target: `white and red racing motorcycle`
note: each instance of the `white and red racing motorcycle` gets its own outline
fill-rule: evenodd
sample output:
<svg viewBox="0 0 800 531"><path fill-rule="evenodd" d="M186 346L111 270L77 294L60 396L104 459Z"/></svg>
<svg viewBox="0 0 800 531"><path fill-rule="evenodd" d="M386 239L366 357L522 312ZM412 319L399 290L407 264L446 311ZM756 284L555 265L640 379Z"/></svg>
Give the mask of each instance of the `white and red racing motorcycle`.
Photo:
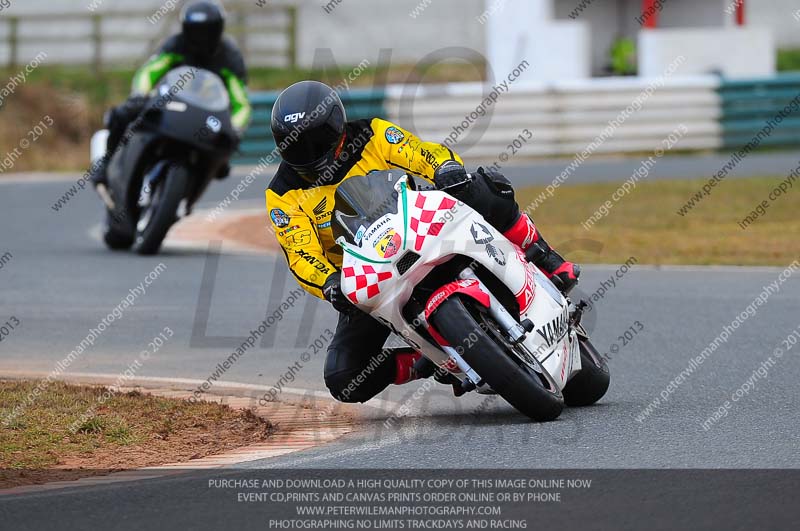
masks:
<svg viewBox="0 0 800 531"><path fill-rule="evenodd" d="M591 405L601 398L609 387L609 371L580 323L583 304L573 305L525 256L524 252L491 226L479 213L441 190L420 189L412 178L397 169L349 178L337 188L332 224L339 245L343 248L342 289L354 304L392 329L412 347L459 380L463 389L498 394L523 414L540 422L557 418L565 406Z"/></svg>

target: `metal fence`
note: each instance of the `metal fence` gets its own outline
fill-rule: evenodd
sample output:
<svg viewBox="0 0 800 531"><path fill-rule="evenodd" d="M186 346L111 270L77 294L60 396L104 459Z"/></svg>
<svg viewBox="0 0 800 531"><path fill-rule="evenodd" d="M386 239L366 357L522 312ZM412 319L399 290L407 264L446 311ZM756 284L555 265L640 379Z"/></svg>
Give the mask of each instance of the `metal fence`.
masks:
<svg viewBox="0 0 800 531"><path fill-rule="evenodd" d="M0 45L5 51L5 66L13 68L43 50L47 51L50 63L90 65L96 70L124 65L136 66L155 49L159 42L178 29L178 9L160 15L157 11L140 9L120 11L47 13L19 15L4 15L0 21ZM226 32L236 40L243 52L248 65L263 66L296 67L297 62L297 7L290 5L277 5L272 2L261 7L253 2L228 5L227 9L229 17Z"/></svg>
<svg viewBox="0 0 800 531"><path fill-rule="evenodd" d="M425 140L442 142L466 121L470 121L452 145L453 149L472 159L489 160L502 153L526 127L533 132L532 141L519 150L522 157L572 156L592 146L591 153L615 154L645 152L657 149L678 124L686 125L687 132L673 148L682 151L737 149L750 142L761 132L759 146L800 147L800 74L784 74L764 79L728 80L707 76L670 80L657 87L648 79L595 79L519 88L500 96L489 112L473 121L470 116L485 100L487 88L477 84L460 84L411 88L407 85L388 86L386 90L352 90L342 95L350 119L378 116L384 117L414 131ZM241 163L252 163L275 148L269 129L269 118L277 92L253 94L254 119L242 145ZM641 107L631 111L630 105L639 98ZM762 131L773 123L768 135Z"/></svg>
<svg viewBox="0 0 800 531"><path fill-rule="evenodd" d="M668 81L656 86L653 80L634 78L611 78L579 80L513 87L487 106L487 89L482 86L452 86L427 89L426 93L409 103L409 91L402 87L390 88L386 105L390 118L416 130L421 137L433 141L446 141L461 154L472 158L493 159L505 151L527 128L532 134L532 139L519 149L510 150L518 157L571 156L589 149L593 153L618 153L651 151L682 122L690 131L681 141L679 149L711 149L719 147L719 98L715 90L718 81L711 77Z"/></svg>

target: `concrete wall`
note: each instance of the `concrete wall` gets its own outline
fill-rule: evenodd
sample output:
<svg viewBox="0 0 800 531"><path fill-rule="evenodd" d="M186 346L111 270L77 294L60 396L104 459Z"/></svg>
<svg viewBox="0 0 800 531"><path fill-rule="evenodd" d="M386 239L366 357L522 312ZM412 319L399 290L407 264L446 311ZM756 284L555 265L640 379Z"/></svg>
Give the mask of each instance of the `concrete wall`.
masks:
<svg viewBox="0 0 800 531"><path fill-rule="evenodd" d="M299 22L300 29L298 50L300 64L312 66L317 48L330 48L337 62L341 64L358 64L364 59L376 63L379 48L392 48L392 62L413 64L426 58L435 51L450 47L467 47L485 55L485 27L476 20L484 11L483 0L429 0L430 4L426 6L424 0L395 1L391 0L344 0L328 14L323 8L327 1L300 1ZM425 6L413 18L412 10Z"/></svg>
<svg viewBox="0 0 800 531"><path fill-rule="evenodd" d="M581 21L554 21L550 0L503 0L504 9L497 11L488 18L488 56L496 78L500 79L524 60L532 65L519 81L547 81L561 79L585 78L591 76L590 49L590 31L588 25ZM491 0L486 5L494 5Z"/></svg>
<svg viewBox="0 0 800 531"><path fill-rule="evenodd" d="M268 0L270 5L289 2L300 6L299 50L301 64L312 65L317 48L330 48L337 62L355 64L364 59L376 61L378 48L392 48L394 62L414 63L434 50L449 46L464 46L485 55L490 52L485 33L500 14L493 15L486 24L481 24L477 17L496 4L506 6L502 9L513 18L514 0L343 0L327 14L324 7L331 0ZM541 4L542 14L532 20L548 18L585 28L568 30L579 36L588 31L591 74L601 74L608 61L609 46L617 35L635 36L639 26L635 19L641 4L640 0L594 0L574 22L567 16L582 0L523 0L524 4ZM800 47L800 21L791 15L800 8L796 0L747 0L747 25L770 27L778 47ZM165 0L12 0L12 6L0 13L0 39L8 29L1 19L14 14L89 11L88 6L95 1L102 12L147 7L155 12ZM662 27L727 26L733 18L723 12L732 0L666 0L659 19ZM557 26L553 31L536 35L536 52L565 64L565 68L572 68L573 49L584 45L559 41ZM47 50L51 61L82 59L88 52L88 48L65 47L54 43ZM129 45L110 50L107 55L137 61L146 56L148 43L144 41L141 46ZM60 24L36 30L37 34L59 35L66 31L87 31ZM111 30L128 31L147 22L128 21L114 24ZM43 46L23 50L22 58L33 57ZM0 40L0 60L6 56L5 43ZM519 16L518 22L524 23L532 19ZM410 13L416 8L422 8L414 18ZM264 35L257 38L268 41L270 36ZM256 0L240 0L249 4Z"/></svg>
<svg viewBox="0 0 800 531"><path fill-rule="evenodd" d="M594 0L579 15L575 20L585 23L591 28L591 70L593 75L605 74L611 45L618 36L626 36L636 39L641 26L635 19L640 15L641 0ZM800 9L797 0L746 0L746 27L768 28L773 34L775 46L779 48L800 48L800 12L795 19L792 15ZM734 16L724 11L735 0L664 0L663 9L659 14L658 23L659 28L718 28L734 26ZM559 20L573 20L570 15L581 0L554 0L554 16Z"/></svg>
<svg viewBox="0 0 800 531"><path fill-rule="evenodd" d="M590 72L595 76L608 74L610 49L615 39L621 36L634 36L640 27L634 20L639 11L640 2L635 5L630 2L615 0L595 0L574 18L569 17L581 0L554 0L555 7L554 12L556 19L564 22L571 21L585 25L589 34Z"/></svg>
<svg viewBox="0 0 800 531"><path fill-rule="evenodd" d="M762 26L771 28L775 38L777 48L800 48L800 4L797 0L751 0L746 11L746 24ZM798 18L793 17L796 12Z"/></svg>
<svg viewBox="0 0 800 531"><path fill-rule="evenodd" d="M722 28L654 29L640 32L638 44L639 74L643 76L656 76L679 56L683 56L687 59L680 67L679 73L684 75L720 73L728 77L748 77L767 76L775 73L775 56L772 35L769 29L752 26L743 28L735 27Z"/></svg>

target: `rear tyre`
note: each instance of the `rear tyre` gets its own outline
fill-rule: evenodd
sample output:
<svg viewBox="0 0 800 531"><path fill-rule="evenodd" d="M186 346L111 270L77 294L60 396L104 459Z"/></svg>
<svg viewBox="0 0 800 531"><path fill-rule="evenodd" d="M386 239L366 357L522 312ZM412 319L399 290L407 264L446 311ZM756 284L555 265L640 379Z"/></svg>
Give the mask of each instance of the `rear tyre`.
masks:
<svg viewBox="0 0 800 531"><path fill-rule="evenodd" d="M492 389L519 411L535 421L552 421L559 416L564 406L563 398L552 379L530 353L521 353L519 345L511 345L498 335L499 329L491 316L473 300L455 296L446 300L437 310L432 319L433 326L454 348L458 349L464 359ZM523 360L533 357L533 362ZM541 373L533 369L537 366Z"/></svg>
<svg viewBox="0 0 800 531"><path fill-rule="evenodd" d="M566 406L579 407L592 405L602 398L607 391L610 383L610 374L608 366L587 337L583 337L579 334L578 338L581 358L581 371L572 378L563 389L563 395Z"/></svg>
<svg viewBox="0 0 800 531"><path fill-rule="evenodd" d="M152 255L158 252L169 229L177 220L176 214L180 202L184 199L188 184L189 177L188 172L183 166L176 164L171 164L163 181L157 185L153 193L150 205L141 214L137 225L135 238L132 249L140 255Z"/></svg>

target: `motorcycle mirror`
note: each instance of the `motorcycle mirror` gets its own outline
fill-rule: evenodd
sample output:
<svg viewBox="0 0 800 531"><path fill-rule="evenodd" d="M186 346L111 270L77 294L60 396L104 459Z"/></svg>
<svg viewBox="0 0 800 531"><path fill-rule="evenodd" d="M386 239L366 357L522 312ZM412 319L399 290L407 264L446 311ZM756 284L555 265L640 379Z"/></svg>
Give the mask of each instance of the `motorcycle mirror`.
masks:
<svg viewBox="0 0 800 531"><path fill-rule="evenodd" d="M405 174L395 182L394 189L399 193L403 192L401 186L405 186L411 190L415 190L415 187L413 183L413 179L409 179L408 174Z"/></svg>

